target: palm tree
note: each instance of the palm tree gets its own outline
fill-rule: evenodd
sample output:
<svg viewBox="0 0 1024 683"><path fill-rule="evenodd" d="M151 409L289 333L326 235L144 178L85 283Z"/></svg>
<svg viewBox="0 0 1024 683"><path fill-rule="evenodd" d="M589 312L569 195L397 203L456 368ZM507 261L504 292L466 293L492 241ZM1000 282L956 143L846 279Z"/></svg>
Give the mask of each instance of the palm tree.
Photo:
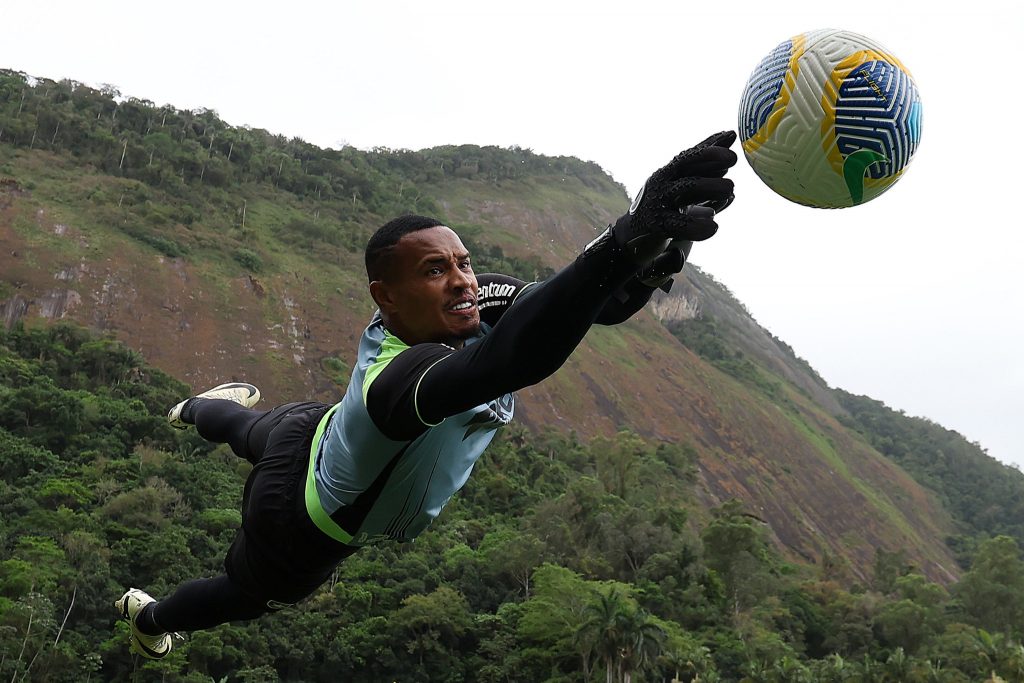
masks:
<svg viewBox="0 0 1024 683"><path fill-rule="evenodd" d="M885 662L885 672L886 680L897 682L907 681L913 668L913 662L911 658L907 656L902 647L897 647Z"/></svg>
<svg viewBox="0 0 1024 683"><path fill-rule="evenodd" d="M923 683L944 683L950 680L950 676L943 668L941 663L935 663L930 660L926 660L914 668L914 680Z"/></svg>
<svg viewBox="0 0 1024 683"><path fill-rule="evenodd" d="M741 680L741 683L770 683L773 677L770 665L766 662L762 660L749 660L744 667L744 676Z"/></svg>
<svg viewBox="0 0 1024 683"><path fill-rule="evenodd" d="M776 680L783 681L790 683L811 683L810 672L797 658L786 655L775 663L773 670Z"/></svg>
<svg viewBox="0 0 1024 683"><path fill-rule="evenodd" d="M665 633L646 611L639 609L631 612L624 612L619 615L620 631L623 641L619 656L619 662L623 683L631 683L633 671L644 669L656 660L662 649Z"/></svg>
<svg viewBox="0 0 1024 683"><path fill-rule="evenodd" d="M851 668L843 657L838 654L834 653L827 656L824 660L818 661L815 665L814 674L817 680L823 683L842 683L852 676Z"/></svg>
<svg viewBox="0 0 1024 683"><path fill-rule="evenodd" d="M684 649L674 649L662 652L660 659L668 668L674 672L672 683L681 681L680 674L692 675L694 683L710 680L705 676L714 672L714 666L709 649L703 645L695 645Z"/></svg>
<svg viewBox="0 0 1024 683"><path fill-rule="evenodd" d="M882 671L875 661L869 655L865 655L858 667L858 671L857 680L861 683L873 683L882 679Z"/></svg>
<svg viewBox="0 0 1024 683"><path fill-rule="evenodd" d="M585 609L586 617L577 632L577 639L591 643L595 653L604 662L606 673L606 683L613 683L618 667L619 653L624 644L621 615L626 612L626 604L618 590L613 588L608 594L599 594L597 601L589 603Z"/></svg>
<svg viewBox="0 0 1024 683"><path fill-rule="evenodd" d="M1024 645L1017 643L1009 643L1003 654L1002 670L1009 680L1016 682L1024 681Z"/></svg>
<svg viewBox="0 0 1024 683"><path fill-rule="evenodd" d="M607 683L621 682L630 683L633 672L648 667L660 655L665 633L650 614L632 606L618 589L613 588L610 592L597 594L596 599L585 607L585 619L575 634L577 645L589 645L592 650L604 663Z"/></svg>

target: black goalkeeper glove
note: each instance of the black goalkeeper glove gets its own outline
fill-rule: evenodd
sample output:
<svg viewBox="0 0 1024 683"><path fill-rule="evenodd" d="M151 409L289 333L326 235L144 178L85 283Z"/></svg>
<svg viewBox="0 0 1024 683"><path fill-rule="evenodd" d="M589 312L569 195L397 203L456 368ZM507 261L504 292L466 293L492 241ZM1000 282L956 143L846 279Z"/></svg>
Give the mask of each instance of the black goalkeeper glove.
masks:
<svg viewBox="0 0 1024 683"><path fill-rule="evenodd" d="M687 261L693 242L689 240L679 240L673 242L645 268L638 274L636 279L645 286L654 289L662 289L666 294L670 291L673 280L672 276L680 272Z"/></svg>
<svg viewBox="0 0 1024 683"><path fill-rule="evenodd" d="M714 217L733 201L733 182L723 177L737 161L737 155L729 149L737 137L733 131L725 131L711 136L694 147L679 154L650 177L638 193L629 211L585 248L579 260L599 262L606 268L620 274L623 269L632 270L637 280L649 287L667 289L671 283L671 275L682 269L694 241L706 240L718 230ZM621 276L611 275L606 281L614 281Z"/></svg>
<svg viewBox="0 0 1024 683"><path fill-rule="evenodd" d="M729 205L733 198L733 182L723 176L737 162L737 155L729 149L737 137L733 131L725 131L711 136L696 146L681 153L650 177L638 193L628 213L621 217L610 230L615 242L636 265L645 267L665 251L670 243L700 241L710 238L717 230L715 215Z"/></svg>

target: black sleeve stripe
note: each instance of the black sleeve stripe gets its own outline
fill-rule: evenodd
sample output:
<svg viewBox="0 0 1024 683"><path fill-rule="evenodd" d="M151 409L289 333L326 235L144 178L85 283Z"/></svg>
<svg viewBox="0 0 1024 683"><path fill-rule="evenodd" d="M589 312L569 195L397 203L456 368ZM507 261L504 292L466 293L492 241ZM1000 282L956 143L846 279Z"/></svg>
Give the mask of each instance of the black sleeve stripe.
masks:
<svg viewBox="0 0 1024 683"><path fill-rule="evenodd" d="M534 281L534 282L525 283L515 294L510 304L511 305L515 303L519 298L523 294L530 288L538 283Z"/></svg>
<svg viewBox="0 0 1024 683"><path fill-rule="evenodd" d="M423 418L418 405L418 394L420 385L426 375L431 369L450 355L450 354L440 357L424 370L417 380L413 394L413 406L416 416L420 423L426 427L433 427L442 423L445 418L441 418L441 420L435 423L429 423Z"/></svg>

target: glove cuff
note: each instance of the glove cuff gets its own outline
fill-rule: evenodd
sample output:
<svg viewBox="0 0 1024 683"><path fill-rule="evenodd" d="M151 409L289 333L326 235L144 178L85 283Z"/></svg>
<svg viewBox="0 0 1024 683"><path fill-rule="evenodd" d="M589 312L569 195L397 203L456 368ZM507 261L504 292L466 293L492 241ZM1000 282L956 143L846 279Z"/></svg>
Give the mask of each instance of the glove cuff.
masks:
<svg viewBox="0 0 1024 683"><path fill-rule="evenodd" d="M616 290L636 275L640 268L619 244L614 235L614 227L610 226L587 245L575 261L576 267L582 270L589 279L602 289L609 291Z"/></svg>
<svg viewBox="0 0 1024 683"><path fill-rule="evenodd" d="M617 220L610 230L623 254L639 268L646 267L667 248L671 238L660 235L647 233L636 235L632 225L633 214L627 213Z"/></svg>

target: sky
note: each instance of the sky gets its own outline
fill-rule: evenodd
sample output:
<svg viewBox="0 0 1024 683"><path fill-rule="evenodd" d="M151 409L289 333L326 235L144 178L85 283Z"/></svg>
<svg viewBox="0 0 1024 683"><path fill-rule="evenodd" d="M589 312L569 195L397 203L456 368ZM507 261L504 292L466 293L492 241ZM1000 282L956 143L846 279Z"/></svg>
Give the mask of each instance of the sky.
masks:
<svg viewBox="0 0 1024 683"><path fill-rule="evenodd" d="M634 195L651 171L712 132L735 127L740 94L752 69L775 45L800 32L839 27L871 37L893 52L912 72L923 102L922 145L904 177L879 199L849 210L818 210L792 204L771 192L742 160L732 172L738 200L719 220L719 235L695 248L691 260L728 287L763 325L808 361L832 385L955 429L1005 463L1024 466L1024 291L1017 266L1024 252L1016 200L1024 191L1024 172L1015 154L1022 103L1019 75L1024 18L1020 3L998 0L946 3L889 0L852 6L814 1L702 3L592 0L287 2L138 2L38 0L3 4L0 66L41 77L115 86L125 95L186 109L213 108L227 123L262 128L319 145L418 149L444 144L515 145L548 155L573 155L599 164Z"/></svg>

